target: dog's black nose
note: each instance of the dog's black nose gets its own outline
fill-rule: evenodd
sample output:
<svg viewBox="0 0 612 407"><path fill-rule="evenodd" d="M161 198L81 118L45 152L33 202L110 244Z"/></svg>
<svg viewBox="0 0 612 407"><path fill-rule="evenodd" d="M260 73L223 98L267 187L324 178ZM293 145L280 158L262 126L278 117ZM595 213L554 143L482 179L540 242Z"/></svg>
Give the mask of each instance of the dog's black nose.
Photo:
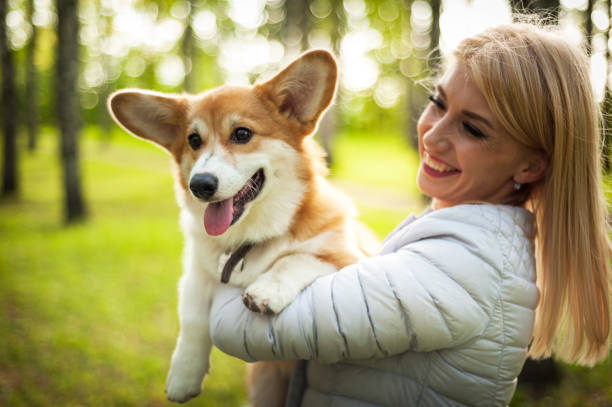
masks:
<svg viewBox="0 0 612 407"><path fill-rule="evenodd" d="M214 175L210 173L195 174L190 181L189 187L193 194L198 198L204 200L209 200L214 195L217 190L218 186L218 178Z"/></svg>

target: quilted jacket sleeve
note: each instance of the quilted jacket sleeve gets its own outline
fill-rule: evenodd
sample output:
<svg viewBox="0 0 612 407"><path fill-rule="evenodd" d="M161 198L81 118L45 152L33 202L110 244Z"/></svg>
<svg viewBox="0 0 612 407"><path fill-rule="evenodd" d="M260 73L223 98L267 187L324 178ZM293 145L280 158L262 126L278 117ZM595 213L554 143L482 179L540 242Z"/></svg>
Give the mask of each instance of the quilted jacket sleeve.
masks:
<svg viewBox="0 0 612 407"><path fill-rule="evenodd" d="M383 358L410 350L427 351L458 346L480 334L486 327L499 290L500 272L492 260L479 254L479 242L462 240L451 233L410 243L388 254L376 256L319 279L301 292L297 299L278 315L273 317L256 314L247 310L242 303L240 294L242 290L234 287L221 287L214 297L211 320L211 335L216 346L225 352L248 361L286 359L304 359L322 362L334 362L345 359ZM492 244L485 237L481 244Z"/></svg>

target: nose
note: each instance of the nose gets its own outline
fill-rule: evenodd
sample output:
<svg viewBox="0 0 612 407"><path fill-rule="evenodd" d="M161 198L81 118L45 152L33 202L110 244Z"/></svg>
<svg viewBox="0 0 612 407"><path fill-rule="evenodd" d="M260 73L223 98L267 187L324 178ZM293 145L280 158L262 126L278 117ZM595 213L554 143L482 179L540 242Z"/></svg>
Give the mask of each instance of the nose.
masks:
<svg viewBox="0 0 612 407"><path fill-rule="evenodd" d="M432 120L422 124L421 130L422 132L422 142L424 146L429 149L444 150L449 148L451 144L450 135L452 131L452 126L443 119Z"/></svg>
<svg viewBox="0 0 612 407"><path fill-rule="evenodd" d="M197 174L192 177L189 184L189 188L196 197L203 200L210 200L217 190L218 186L218 178L214 175L210 173L204 173L202 174Z"/></svg>

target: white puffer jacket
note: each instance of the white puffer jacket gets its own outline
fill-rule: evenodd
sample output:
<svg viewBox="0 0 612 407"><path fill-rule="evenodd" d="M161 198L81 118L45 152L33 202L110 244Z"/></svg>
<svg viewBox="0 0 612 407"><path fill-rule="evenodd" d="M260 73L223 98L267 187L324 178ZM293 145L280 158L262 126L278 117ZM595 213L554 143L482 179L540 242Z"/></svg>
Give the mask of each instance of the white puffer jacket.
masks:
<svg viewBox="0 0 612 407"><path fill-rule="evenodd" d="M538 291L535 284L533 245L529 238L531 214L522 208L490 205L462 205L431 212L419 218L410 217L394 230L385 241L380 254L317 280L303 291L295 301L275 318L249 312L242 303L239 289L224 286L214 297L211 324L213 342L223 351L248 361L281 359L308 360L304 392L297 391L302 406L477 406L506 406L511 400L531 336Z"/></svg>

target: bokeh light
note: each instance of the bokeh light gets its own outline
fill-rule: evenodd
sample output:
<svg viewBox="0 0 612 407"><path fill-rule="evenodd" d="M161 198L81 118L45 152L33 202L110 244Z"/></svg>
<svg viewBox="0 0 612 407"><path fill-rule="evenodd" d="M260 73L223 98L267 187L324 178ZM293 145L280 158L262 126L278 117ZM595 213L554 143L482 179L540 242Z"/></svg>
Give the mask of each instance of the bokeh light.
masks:
<svg viewBox="0 0 612 407"><path fill-rule="evenodd" d="M155 79L164 87L179 87L195 62L180 56L185 26L189 20L193 29L196 50L214 58L223 81L238 84L249 84L261 76L265 77L296 56L304 45L311 48L323 48L335 52L341 67L340 85L347 97L371 97L378 106L388 109L398 106L408 86L400 81L409 80L415 84L428 74L426 61L432 49L431 40L432 9L428 1L416 0L407 4L393 0L374 2L362 0L343 0L341 9L335 9L331 0L313 0L307 5L308 31L304 39L303 26L282 26L287 17L285 0L228 0L214 5L194 3L184 0L172 1L166 6L134 0L102 0L80 3L81 43L86 48L81 83L83 90L97 88L123 74L136 80L152 65ZM443 59L464 38L490 26L511 21L511 10L507 0L443 0L441 9L439 49ZM603 2L596 2L591 16L595 32L593 39L591 73L597 97L602 99L607 73L605 38L600 34L609 28L608 14ZM584 41L582 27L587 0L562 0L559 26L576 44ZM32 30L19 0L11 0L7 21L11 46L17 51L26 45ZM32 21L38 28L53 29L57 20L53 0L35 0L35 10ZM334 37L331 33L337 18L344 19L343 31ZM105 62L89 61L93 58L104 58Z"/></svg>

